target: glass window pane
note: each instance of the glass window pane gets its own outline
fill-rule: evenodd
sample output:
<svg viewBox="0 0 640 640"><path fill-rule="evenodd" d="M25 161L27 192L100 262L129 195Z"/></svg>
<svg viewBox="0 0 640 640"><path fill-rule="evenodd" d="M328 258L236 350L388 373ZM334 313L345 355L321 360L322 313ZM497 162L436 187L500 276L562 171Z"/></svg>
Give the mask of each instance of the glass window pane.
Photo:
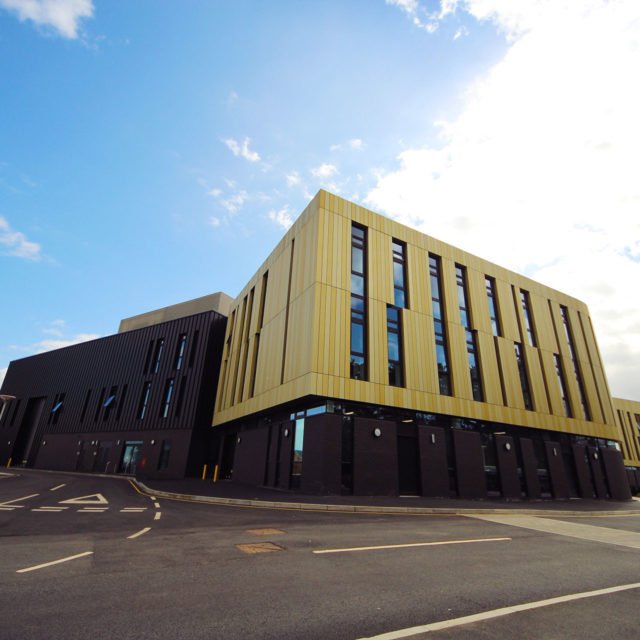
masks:
<svg viewBox="0 0 640 640"><path fill-rule="evenodd" d="M363 250L360 248L352 247L352 263L351 267L352 271L360 273L364 273L364 263Z"/></svg>
<svg viewBox="0 0 640 640"><path fill-rule="evenodd" d="M394 304L395 306L404 308L405 306L405 298L404 291L401 289L396 289L398 288L394 289Z"/></svg>
<svg viewBox="0 0 640 640"><path fill-rule="evenodd" d="M359 297L353 296L351 298L351 310L363 313L364 311L364 299Z"/></svg>
<svg viewBox="0 0 640 640"><path fill-rule="evenodd" d="M397 323L398 321L398 311L396 308L392 307L387 307L387 319L390 321Z"/></svg>
<svg viewBox="0 0 640 640"><path fill-rule="evenodd" d="M400 361L399 344L399 338L398 334L392 333L388 333L388 359L392 361Z"/></svg>
<svg viewBox="0 0 640 640"><path fill-rule="evenodd" d="M362 276L351 274L351 292L358 295L364 296L364 279Z"/></svg>
<svg viewBox="0 0 640 640"><path fill-rule="evenodd" d="M358 353L364 353L364 328L362 324L351 323L351 351Z"/></svg>
<svg viewBox="0 0 640 640"><path fill-rule="evenodd" d="M431 289L432 298L436 299L440 299L439 284L438 279L435 275L431 275L430 277Z"/></svg>
<svg viewBox="0 0 640 640"><path fill-rule="evenodd" d="M394 261L393 268L394 286L400 287L404 287L404 269L402 264Z"/></svg>
<svg viewBox="0 0 640 640"><path fill-rule="evenodd" d="M440 370L446 371L448 368L447 364L446 351L443 345L439 344L436 344L436 354L437 358L438 368Z"/></svg>

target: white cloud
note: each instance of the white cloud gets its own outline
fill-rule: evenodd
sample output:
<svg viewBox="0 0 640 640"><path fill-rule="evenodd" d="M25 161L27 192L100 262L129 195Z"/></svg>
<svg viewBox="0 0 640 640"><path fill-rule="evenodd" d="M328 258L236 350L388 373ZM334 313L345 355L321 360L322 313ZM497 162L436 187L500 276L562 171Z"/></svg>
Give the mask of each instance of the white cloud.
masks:
<svg viewBox="0 0 640 640"><path fill-rule="evenodd" d="M250 139L246 136L242 144L231 138L221 140L232 152L236 156L240 156L251 162L256 162L260 160L260 157L258 153L249 149Z"/></svg>
<svg viewBox="0 0 640 640"><path fill-rule="evenodd" d="M399 7L411 20L414 25L427 31L432 34L437 28L439 12L432 13L423 7L415 0L386 0L386 4ZM442 0L444 4L448 4L446 0Z"/></svg>
<svg viewBox="0 0 640 640"><path fill-rule="evenodd" d="M8 367L3 367L5 368L0 368L0 388L2 385L8 369Z"/></svg>
<svg viewBox="0 0 640 640"><path fill-rule="evenodd" d="M290 175L286 175L287 185L290 187L300 184L301 179L297 171L293 171Z"/></svg>
<svg viewBox="0 0 640 640"><path fill-rule="evenodd" d="M364 144L362 140L357 138L350 139L348 143L351 149L360 151L364 149Z"/></svg>
<svg viewBox="0 0 640 640"><path fill-rule="evenodd" d="M242 190L237 193L232 195L227 198L220 199L221 204L229 213L233 214L237 212L242 207L245 202L249 197L246 191Z"/></svg>
<svg viewBox="0 0 640 640"><path fill-rule="evenodd" d="M213 197L218 197L222 194L222 190L218 188L212 188L207 191L207 194L212 196Z"/></svg>
<svg viewBox="0 0 640 640"><path fill-rule="evenodd" d="M61 319L56 319L50 323L50 326L42 328L42 332L44 333L57 336L62 337L64 328L66 324L65 320Z"/></svg>
<svg viewBox="0 0 640 640"><path fill-rule="evenodd" d="M286 229L288 229L293 223L293 217L292 212L289 207L285 205L283 208L277 211L273 210L269 212L269 218Z"/></svg>
<svg viewBox="0 0 640 640"><path fill-rule="evenodd" d="M53 29L57 34L70 39L77 39L80 23L83 19L92 17L94 10L92 0L0 0L0 6L17 14L20 21L31 20L37 25Z"/></svg>
<svg viewBox="0 0 640 640"><path fill-rule="evenodd" d="M9 255L36 261L40 260L40 256L41 246L34 242L29 241L22 232L13 231L8 222L4 217L0 216L0 255Z"/></svg>
<svg viewBox="0 0 640 640"><path fill-rule="evenodd" d="M491 20L512 39L507 55L469 90L466 105L456 120L440 123L442 146L407 149L399 155L397 170L381 174L365 200L371 206L429 234L532 277L585 301L589 305L614 394L640 398L640 304L636 295L640 278L640 118L640 83L635 81L640 65L640 5L637 0L562 2L555 0L466 0L456 5L478 19ZM447 11L455 10L456 3L450 2Z"/></svg>
<svg viewBox="0 0 640 640"><path fill-rule="evenodd" d="M221 222L222 221L218 218L213 216L210 218L210 222L211 226L216 227L220 226Z"/></svg>
<svg viewBox="0 0 640 640"><path fill-rule="evenodd" d="M324 163L318 167L311 169L311 172L314 177L327 178L338 173L337 169L333 164Z"/></svg>
<svg viewBox="0 0 640 640"><path fill-rule="evenodd" d="M341 149L341 145L339 144L334 144L330 146L330 151L336 151Z"/></svg>

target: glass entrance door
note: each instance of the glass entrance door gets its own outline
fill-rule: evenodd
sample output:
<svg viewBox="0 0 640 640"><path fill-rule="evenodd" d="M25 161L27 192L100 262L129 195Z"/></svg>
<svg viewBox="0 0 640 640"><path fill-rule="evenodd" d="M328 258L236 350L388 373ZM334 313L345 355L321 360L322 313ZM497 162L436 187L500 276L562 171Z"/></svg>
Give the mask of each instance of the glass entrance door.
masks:
<svg viewBox="0 0 640 640"><path fill-rule="evenodd" d="M124 449L120 466L120 473L129 474L135 474L137 470L141 454L141 450L143 442L141 441L125 441Z"/></svg>

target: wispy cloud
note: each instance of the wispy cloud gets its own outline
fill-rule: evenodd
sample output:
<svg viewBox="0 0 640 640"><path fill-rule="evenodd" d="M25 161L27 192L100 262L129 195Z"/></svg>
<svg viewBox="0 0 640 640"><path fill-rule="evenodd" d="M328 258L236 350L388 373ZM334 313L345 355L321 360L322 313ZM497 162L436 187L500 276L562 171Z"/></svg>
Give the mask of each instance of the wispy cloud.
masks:
<svg viewBox="0 0 640 640"><path fill-rule="evenodd" d="M5 368L0 368L0 387L1 387L6 376L6 375L8 368L9 367L3 367Z"/></svg>
<svg viewBox="0 0 640 640"><path fill-rule="evenodd" d="M314 177L323 178L327 178L338 173L338 169L334 165L326 163L324 163L319 166L311 169L311 172Z"/></svg>
<svg viewBox="0 0 640 640"><path fill-rule="evenodd" d="M336 151L341 150L345 146L350 149L360 151L364 149L364 144L362 140L358 138L352 138L346 142L346 145L340 144L334 144L330 146L330 151Z"/></svg>
<svg viewBox="0 0 640 640"><path fill-rule="evenodd" d="M61 319L56 319L50 323L50 326L42 328L42 332L48 334L54 335L59 337L63 337L63 331L66 324L65 320Z"/></svg>
<svg viewBox="0 0 640 640"><path fill-rule="evenodd" d="M41 246L37 243L27 240L26 236L21 232L12 230L8 222L4 217L0 216L0 255L6 255L18 257L36 261L40 260L40 256Z"/></svg>
<svg viewBox="0 0 640 640"><path fill-rule="evenodd" d="M269 212L269 218L287 230L293 223L293 215L291 209L286 205L278 211L274 210Z"/></svg>
<svg viewBox="0 0 640 640"><path fill-rule="evenodd" d="M0 0L0 7L15 13L20 21L30 20L38 26L52 30L56 34L69 39L77 39L82 20L93 17L94 8L92 0Z"/></svg>
<svg viewBox="0 0 640 640"><path fill-rule="evenodd" d="M294 171L290 174L286 175L287 185L291 187L300 184L301 180L300 176L297 171Z"/></svg>
<svg viewBox="0 0 640 640"><path fill-rule="evenodd" d="M234 155L242 157L250 162L257 162L261 159L258 153L249 149L249 145L251 141L249 137L245 137L242 143L239 142L232 138L222 139L222 141L231 151Z"/></svg>

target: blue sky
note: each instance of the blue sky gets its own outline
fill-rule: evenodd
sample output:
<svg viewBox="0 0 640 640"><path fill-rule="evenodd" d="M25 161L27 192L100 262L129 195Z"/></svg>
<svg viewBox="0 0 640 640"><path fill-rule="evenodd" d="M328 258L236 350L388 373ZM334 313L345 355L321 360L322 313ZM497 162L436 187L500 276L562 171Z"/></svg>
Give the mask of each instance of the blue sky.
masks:
<svg viewBox="0 0 640 640"><path fill-rule="evenodd" d="M221 290L234 297L320 186L585 300L591 309L614 395L639 398L640 362L640 222L638 85L640 8L637 2L501 0L375 0L271 2L108 2L95 0L0 0L0 283L3 303L0 318L0 376L12 359L116 331L121 318Z"/></svg>

